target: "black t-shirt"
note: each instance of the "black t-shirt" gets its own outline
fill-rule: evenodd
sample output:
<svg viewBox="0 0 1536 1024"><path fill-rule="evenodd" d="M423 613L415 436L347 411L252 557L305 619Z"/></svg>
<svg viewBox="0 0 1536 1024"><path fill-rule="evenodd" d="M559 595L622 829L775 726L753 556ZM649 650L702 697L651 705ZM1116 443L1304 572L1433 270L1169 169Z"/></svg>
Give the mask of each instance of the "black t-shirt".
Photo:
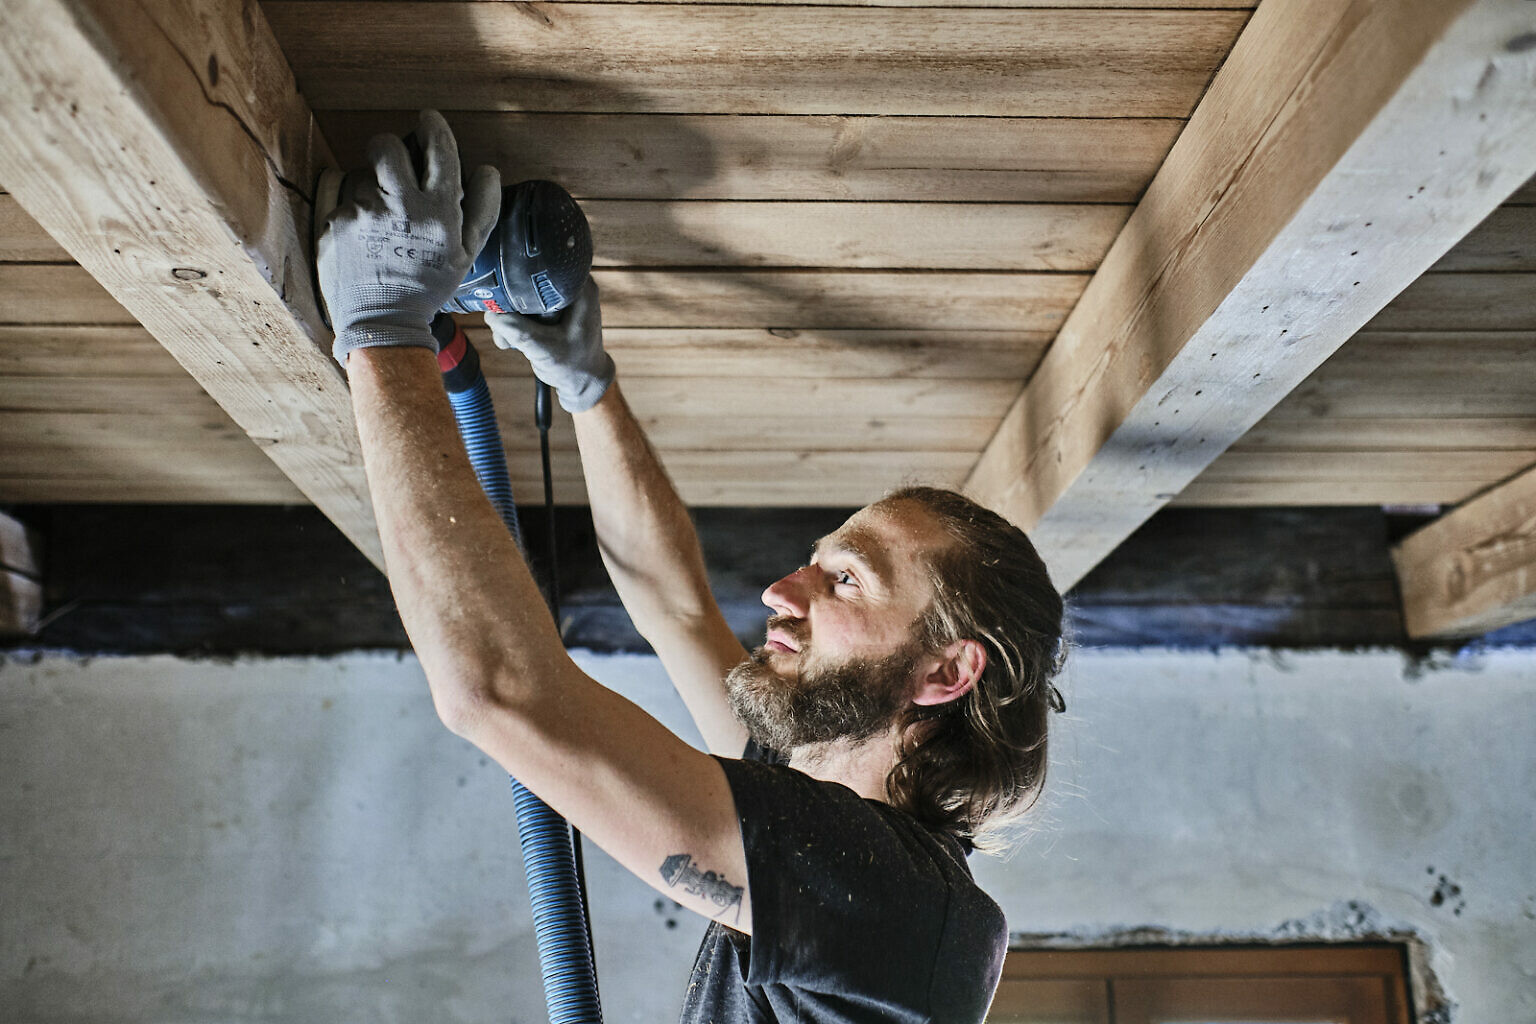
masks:
<svg viewBox="0 0 1536 1024"><path fill-rule="evenodd" d="M720 758L734 797L746 853L753 927L751 938L711 921L698 955L681 1017L682 1024L858 1024L893 1021L953 1024L982 1021L997 986L1008 939L1002 910L973 882L961 843L950 835L928 831L909 815L879 801L867 800L841 784L816 780L782 763L783 759L750 743L744 760Z"/></svg>

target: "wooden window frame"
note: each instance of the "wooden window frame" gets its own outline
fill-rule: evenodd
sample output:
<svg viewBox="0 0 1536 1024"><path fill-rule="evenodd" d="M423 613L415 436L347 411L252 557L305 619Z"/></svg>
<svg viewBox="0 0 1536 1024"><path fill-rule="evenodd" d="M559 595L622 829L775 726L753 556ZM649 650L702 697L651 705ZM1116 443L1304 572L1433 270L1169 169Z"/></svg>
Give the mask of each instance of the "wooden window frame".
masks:
<svg viewBox="0 0 1536 1024"><path fill-rule="evenodd" d="M1210 1021L1224 1018L1247 1021L1338 1021L1353 1024L1412 1024L1412 1005L1409 997L1406 948L1392 944L1264 947L1189 947L1098 950L1019 950L1008 953L997 996L987 1020L993 1024L1151 1024L1166 1021Z"/></svg>

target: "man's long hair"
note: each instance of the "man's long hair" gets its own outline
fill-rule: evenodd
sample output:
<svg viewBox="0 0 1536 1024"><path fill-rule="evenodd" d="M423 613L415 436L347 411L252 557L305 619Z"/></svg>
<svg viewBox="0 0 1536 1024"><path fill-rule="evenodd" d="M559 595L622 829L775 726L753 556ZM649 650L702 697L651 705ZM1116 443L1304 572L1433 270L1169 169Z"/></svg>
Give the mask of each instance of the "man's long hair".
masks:
<svg viewBox="0 0 1536 1024"><path fill-rule="evenodd" d="M898 762L886 780L889 801L931 828L948 831L986 852L1003 848L1007 828L1029 810L1042 790L1047 768L1047 720L1051 709L1064 710L1061 696L1051 681L1064 662L1063 603L1034 547L1023 532L1002 517L953 491L913 486L888 494L880 504L909 501L922 505L937 521L952 542L929 558L927 566L935 597L916 625L918 642L933 653L960 639L973 639L983 645L987 658L984 671L971 692L938 707L910 705L902 722L902 744Z"/></svg>

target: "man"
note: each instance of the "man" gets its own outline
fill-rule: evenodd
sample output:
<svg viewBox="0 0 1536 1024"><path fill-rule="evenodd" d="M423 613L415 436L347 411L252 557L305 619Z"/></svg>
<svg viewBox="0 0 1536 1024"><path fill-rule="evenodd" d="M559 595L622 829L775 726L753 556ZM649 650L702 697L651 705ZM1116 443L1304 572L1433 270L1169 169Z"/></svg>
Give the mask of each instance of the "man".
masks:
<svg viewBox="0 0 1536 1024"><path fill-rule="evenodd" d="M322 287L336 330L335 353L347 370L391 585L443 723L487 753L644 882L711 921L685 1002L683 1021L980 1021L998 980L1007 934L1001 911L972 883L964 853L1037 795L1045 772L1045 714L1059 699L1049 681L1059 662L1062 604L1026 538L998 517L951 493L911 488L864 509L816 546L809 563L766 589L767 642L748 657L714 604L690 519L626 406L602 343L596 287L590 283L560 326L489 315L498 346L520 348L573 416L601 551L626 608L669 672L714 756L694 750L634 705L585 676L567 655L523 560L472 476L443 393L428 324L488 236L499 199L496 172L480 167L463 187L455 141L439 114L424 112L417 132L426 152L420 181L399 138L381 136L369 144L373 179L331 217L318 254ZM409 234L412 245L378 244L393 231Z"/></svg>

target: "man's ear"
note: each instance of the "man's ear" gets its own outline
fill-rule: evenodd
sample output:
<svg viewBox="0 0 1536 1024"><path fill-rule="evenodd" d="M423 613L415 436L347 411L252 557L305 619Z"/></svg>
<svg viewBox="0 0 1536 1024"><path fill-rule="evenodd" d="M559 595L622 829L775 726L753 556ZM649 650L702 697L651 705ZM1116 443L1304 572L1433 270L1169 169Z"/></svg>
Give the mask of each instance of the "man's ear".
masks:
<svg viewBox="0 0 1536 1024"><path fill-rule="evenodd" d="M965 639L953 642L941 652L921 662L922 677L912 700L914 704L929 706L940 705L962 697L976 685L987 664L987 654L982 644L975 640Z"/></svg>

